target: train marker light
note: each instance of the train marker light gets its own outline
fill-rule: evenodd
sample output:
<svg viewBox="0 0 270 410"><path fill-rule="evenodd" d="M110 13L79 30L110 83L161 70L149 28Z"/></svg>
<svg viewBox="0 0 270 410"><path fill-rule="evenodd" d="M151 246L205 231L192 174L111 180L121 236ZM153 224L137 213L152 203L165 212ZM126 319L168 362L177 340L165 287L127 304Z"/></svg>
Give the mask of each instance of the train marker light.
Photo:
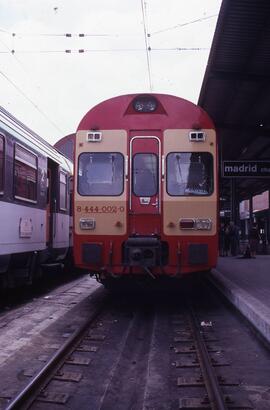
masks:
<svg viewBox="0 0 270 410"><path fill-rule="evenodd" d="M96 221L92 218L80 218L80 229L83 230L94 230L96 227Z"/></svg>
<svg viewBox="0 0 270 410"><path fill-rule="evenodd" d="M199 230L211 230L212 226L212 222L211 219L207 218L203 219L196 219L196 229Z"/></svg>
<svg viewBox="0 0 270 410"><path fill-rule="evenodd" d="M189 134L189 140L192 142L204 142L206 139L206 133L202 131L191 131Z"/></svg>
<svg viewBox="0 0 270 410"><path fill-rule="evenodd" d="M211 230L212 226L212 222L211 219L207 218L200 218L194 219L190 218L186 218L184 219L180 219L179 224L179 228L182 230Z"/></svg>
<svg viewBox="0 0 270 410"><path fill-rule="evenodd" d="M102 132L98 131L89 131L88 133L87 131L87 135L86 138L87 142L101 142L102 138Z"/></svg>
<svg viewBox="0 0 270 410"><path fill-rule="evenodd" d="M195 229L195 220L190 218L185 218L187 219L180 219L179 225L180 229L184 230L188 230L192 229L191 230Z"/></svg>

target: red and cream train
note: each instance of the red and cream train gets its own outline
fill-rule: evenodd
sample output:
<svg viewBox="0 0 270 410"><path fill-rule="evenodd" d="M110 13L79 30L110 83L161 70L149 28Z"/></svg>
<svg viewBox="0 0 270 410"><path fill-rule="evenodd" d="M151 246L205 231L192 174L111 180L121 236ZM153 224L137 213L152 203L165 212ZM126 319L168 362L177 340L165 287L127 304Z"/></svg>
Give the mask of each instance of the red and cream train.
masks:
<svg viewBox="0 0 270 410"><path fill-rule="evenodd" d="M104 283L110 278L149 275L154 278L166 276L177 277L194 272L208 270L217 263L217 148L216 133L212 121L202 109L190 102L174 96L158 94L135 94L116 97L103 102L91 109L80 122L76 135L75 152L74 203L74 247L75 263L78 267L86 269Z"/></svg>

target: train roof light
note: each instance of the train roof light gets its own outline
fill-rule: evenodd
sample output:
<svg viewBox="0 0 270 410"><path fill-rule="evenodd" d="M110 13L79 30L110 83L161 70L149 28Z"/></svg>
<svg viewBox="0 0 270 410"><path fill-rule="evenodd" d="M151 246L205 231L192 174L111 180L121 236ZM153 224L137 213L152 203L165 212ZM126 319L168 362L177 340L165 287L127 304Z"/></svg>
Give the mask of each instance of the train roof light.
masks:
<svg viewBox="0 0 270 410"><path fill-rule="evenodd" d="M144 113L148 113L153 112L157 109L158 103L158 101L152 96L140 96L136 98L135 98L133 102L133 107L136 112Z"/></svg>

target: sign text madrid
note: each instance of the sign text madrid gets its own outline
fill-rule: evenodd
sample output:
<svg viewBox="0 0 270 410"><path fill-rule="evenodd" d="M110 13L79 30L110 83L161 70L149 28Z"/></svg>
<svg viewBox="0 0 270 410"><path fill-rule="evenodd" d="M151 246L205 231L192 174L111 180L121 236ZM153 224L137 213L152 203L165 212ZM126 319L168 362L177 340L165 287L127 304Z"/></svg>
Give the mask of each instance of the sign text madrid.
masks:
<svg viewBox="0 0 270 410"><path fill-rule="evenodd" d="M225 177L247 177L245 178L255 177L257 178L266 177L270 178L270 161L258 161L244 160L242 161L223 161L222 166L222 176Z"/></svg>

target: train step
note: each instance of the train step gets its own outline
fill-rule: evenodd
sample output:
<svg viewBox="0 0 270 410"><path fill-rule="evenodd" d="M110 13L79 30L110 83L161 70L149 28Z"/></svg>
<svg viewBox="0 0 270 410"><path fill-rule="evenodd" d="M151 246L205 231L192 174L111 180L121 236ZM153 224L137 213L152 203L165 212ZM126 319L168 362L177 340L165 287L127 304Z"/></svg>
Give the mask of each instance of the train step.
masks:
<svg viewBox="0 0 270 410"><path fill-rule="evenodd" d="M41 264L41 267L43 271L47 271L56 270L62 271L64 268L64 264L59 262L54 262L56 263L47 263Z"/></svg>

